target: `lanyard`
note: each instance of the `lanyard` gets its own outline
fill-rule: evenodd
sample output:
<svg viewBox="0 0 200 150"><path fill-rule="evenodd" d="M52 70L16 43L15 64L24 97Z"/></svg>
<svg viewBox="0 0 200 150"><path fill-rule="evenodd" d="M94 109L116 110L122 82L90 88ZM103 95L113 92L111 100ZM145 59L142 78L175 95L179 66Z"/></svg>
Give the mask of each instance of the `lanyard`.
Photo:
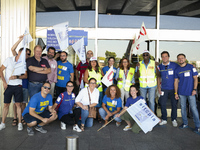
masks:
<svg viewBox="0 0 200 150"><path fill-rule="evenodd" d="M128 70L126 70L126 73L124 69L125 80L127 78Z"/></svg>

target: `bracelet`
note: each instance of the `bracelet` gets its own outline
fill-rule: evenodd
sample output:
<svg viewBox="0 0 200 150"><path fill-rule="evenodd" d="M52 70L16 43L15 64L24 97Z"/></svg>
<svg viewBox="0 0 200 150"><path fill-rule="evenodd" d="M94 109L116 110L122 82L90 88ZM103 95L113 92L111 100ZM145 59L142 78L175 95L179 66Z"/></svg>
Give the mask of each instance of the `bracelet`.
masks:
<svg viewBox="0 0 200 150"><path fill-rule="evenodd" d="M178 93L173 93L176 95Z"/></svg>
<svg viewBox="0 0 200 150"><path fill-rule="evenodd" d="M192 89L196 91L198 90L196 89Z"/></svg>

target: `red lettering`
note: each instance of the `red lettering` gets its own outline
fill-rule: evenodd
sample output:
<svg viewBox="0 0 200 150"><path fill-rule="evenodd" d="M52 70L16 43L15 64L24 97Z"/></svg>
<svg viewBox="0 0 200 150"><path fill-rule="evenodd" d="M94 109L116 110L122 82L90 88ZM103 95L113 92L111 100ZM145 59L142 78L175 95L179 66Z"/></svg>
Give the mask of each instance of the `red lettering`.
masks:
<svg viewBox="0 0 200 150"><path fill-rule="evenodd" d="M110 81L112 81L112 77L110 80L110 76L113 75L113 71L111 71L108 76L107 79Z"/></svg>

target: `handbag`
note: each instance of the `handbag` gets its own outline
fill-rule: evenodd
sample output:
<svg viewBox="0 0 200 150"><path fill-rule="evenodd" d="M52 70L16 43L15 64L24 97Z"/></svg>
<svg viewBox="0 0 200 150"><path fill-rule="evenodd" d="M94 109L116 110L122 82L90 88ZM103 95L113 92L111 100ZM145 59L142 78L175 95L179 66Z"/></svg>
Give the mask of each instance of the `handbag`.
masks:
<svg viewBox="0 0 200 150"><path fill-rule="evenodd" d="M96 107L89 107L89 111L88 109L89 113L88 117L91 118L96 118ZM89 97L89 101L91 105L91 101L90 94L88 89L87 87Z"/></svg>

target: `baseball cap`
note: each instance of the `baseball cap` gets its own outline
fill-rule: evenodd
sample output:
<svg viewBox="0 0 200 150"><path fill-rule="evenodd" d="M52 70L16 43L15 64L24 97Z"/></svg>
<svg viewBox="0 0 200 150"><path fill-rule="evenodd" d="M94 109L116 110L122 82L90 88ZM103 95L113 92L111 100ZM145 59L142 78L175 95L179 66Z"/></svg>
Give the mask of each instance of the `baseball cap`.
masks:
<svg viewBox="0 0 200 150"><path fill-rule="evenodd" d="M90 60L91 61L97 60L97 58L95 57L91 57Z"/></svg>
<svg viewBox="0 0 200 150"><path fill-rule="evenodd" d="M143 50L145 51L141 54L148 53L150 54L151 53L147 50Z"/></svg>

